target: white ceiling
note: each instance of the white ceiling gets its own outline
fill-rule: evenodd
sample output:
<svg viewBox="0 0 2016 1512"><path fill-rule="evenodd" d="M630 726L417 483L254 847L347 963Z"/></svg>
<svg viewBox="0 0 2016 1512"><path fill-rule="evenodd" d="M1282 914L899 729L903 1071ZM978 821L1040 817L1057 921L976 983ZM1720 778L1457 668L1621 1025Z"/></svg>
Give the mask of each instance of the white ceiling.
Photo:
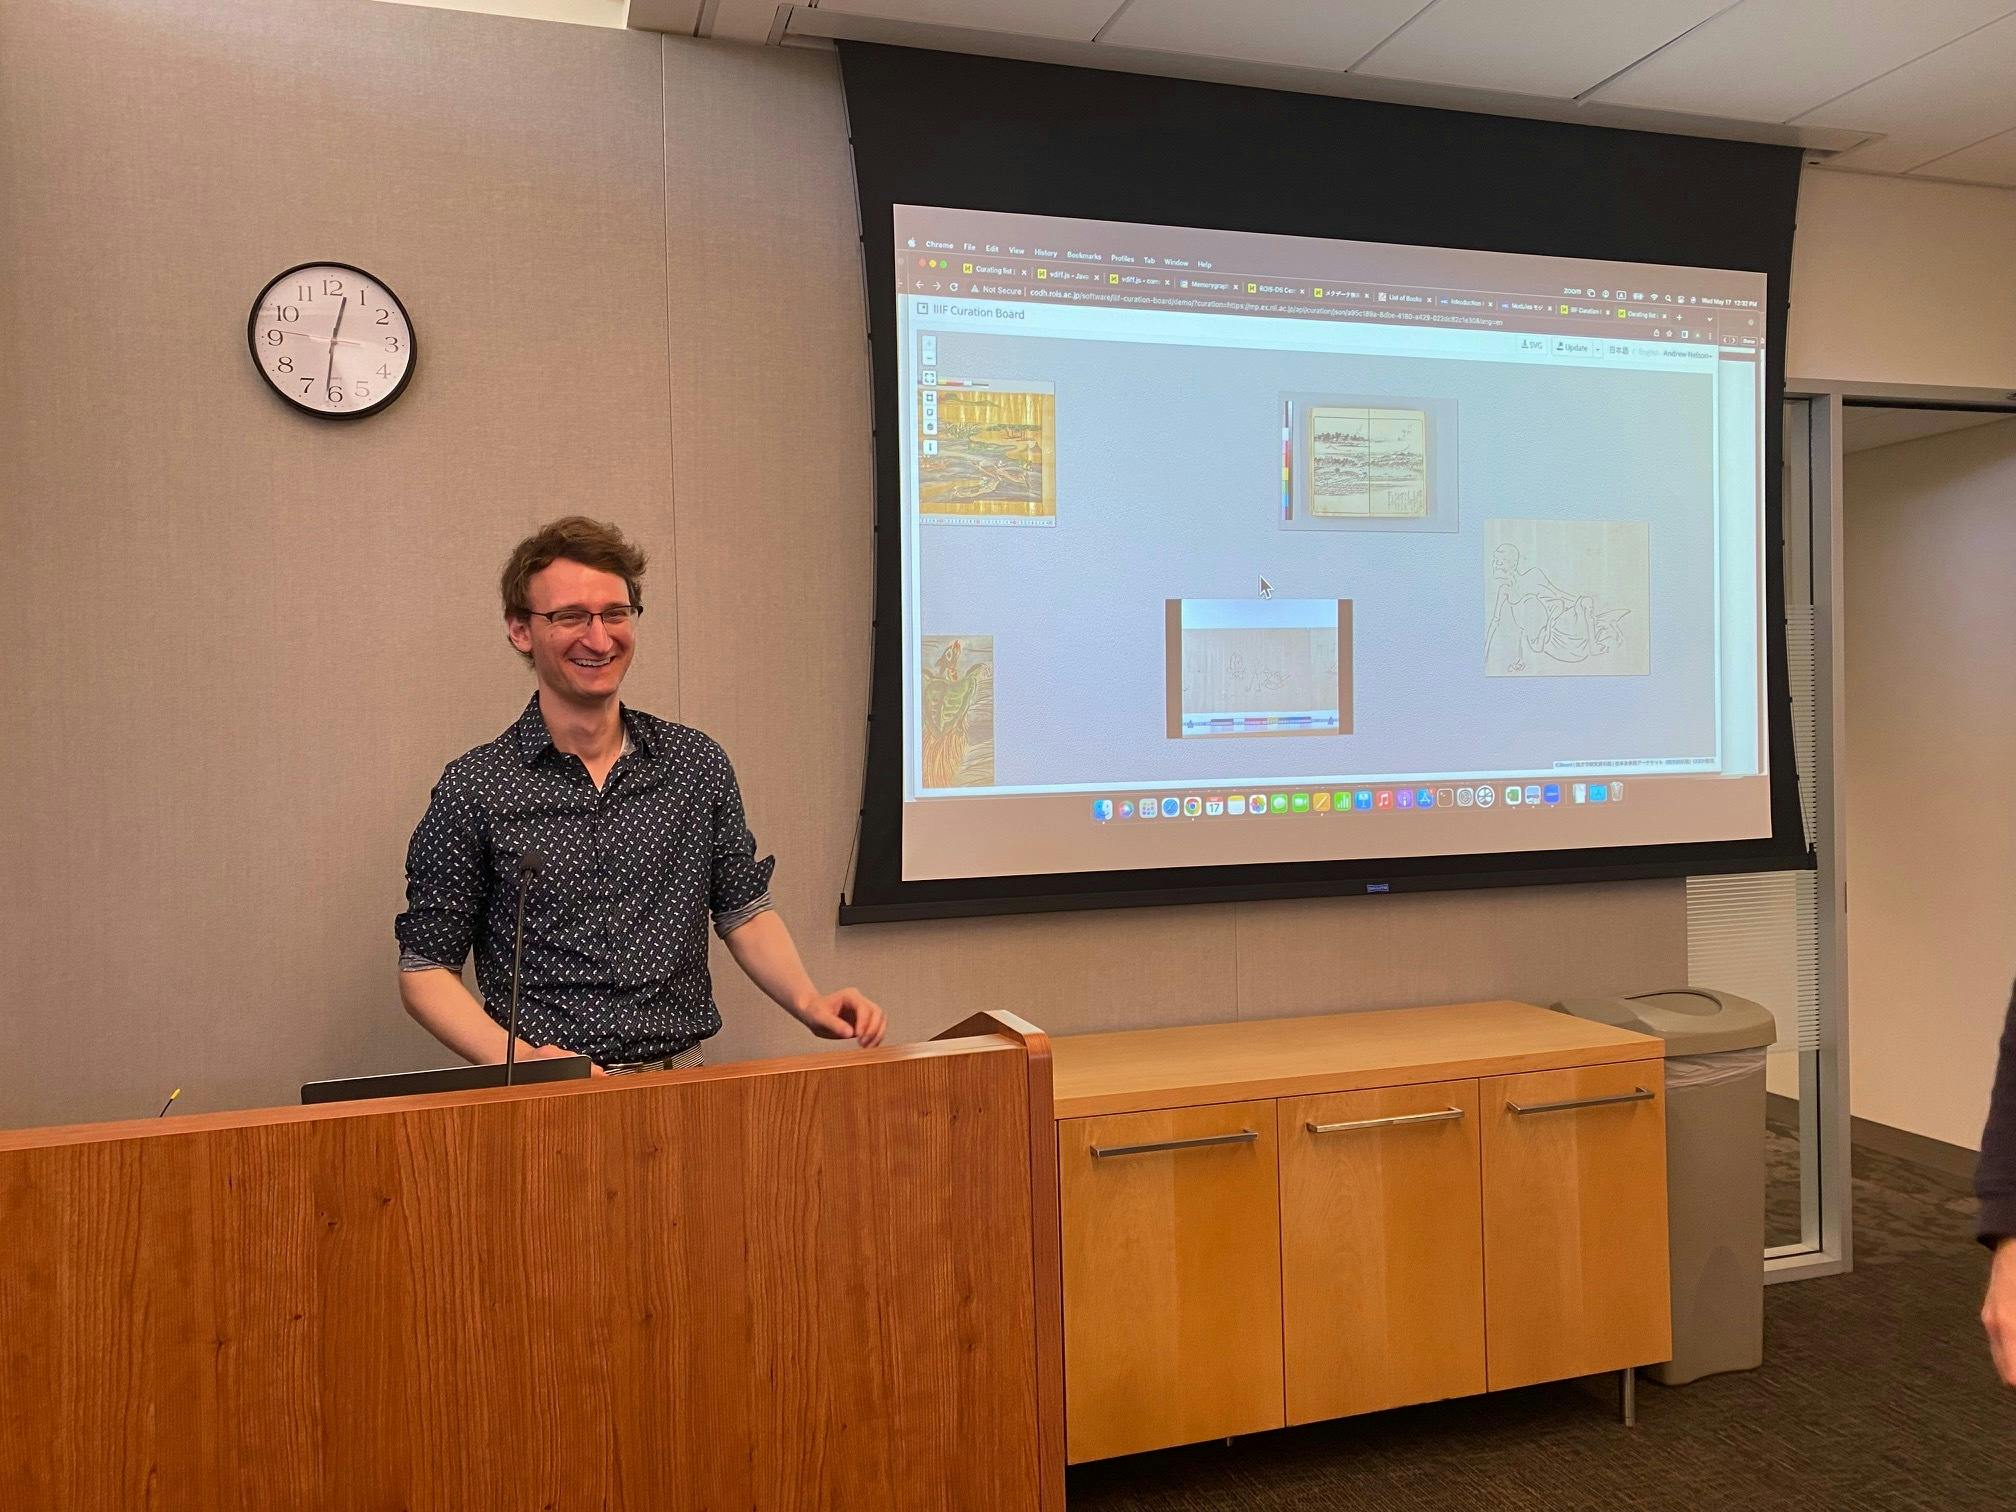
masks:
<svg viewBox="0 0 2016 1512"><path fill-rule="evenodd" d="M1844 169L2016 187L2016 0L891 0L630 0L630 25L771 44L839 36L1487 111L1794 143Z"/></svg>
<svg viewBox="0 0 2016 1512"><path fill-rule="evenodd" d="M1843 450L1854 453L1921 439L1934 435L1983 425L2010 422L2016 415L2002 413L1867 407L1854 406L1844 408Z"/></svg>

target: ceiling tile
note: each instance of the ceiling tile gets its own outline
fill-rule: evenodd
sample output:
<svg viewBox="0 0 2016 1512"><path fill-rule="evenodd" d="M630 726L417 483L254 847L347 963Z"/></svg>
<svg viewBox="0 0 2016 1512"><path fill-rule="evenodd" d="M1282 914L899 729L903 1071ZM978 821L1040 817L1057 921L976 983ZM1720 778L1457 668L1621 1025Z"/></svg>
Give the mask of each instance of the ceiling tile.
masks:
<svg viewBox="0 0 2016 1512"><path fill-rule="evenodd" d="M1120 7L1122 0L988 0L984 4L971 0L819 0L819 9L826 12L910 23L919 23L1017 35L1090 41Z"/></svg>
<svg viewBox="0 0 2016 1512"><path fill-rule="evenodd" d="M2016 187L2016 129L2012 129L1920 165L1915 172L1927 176L2003 186Z"/></svg>
<svg viewBox="0 0 2016 1512"><path fill-rule="evenodd" d="M1727 0L1472 0L1438 0L1359 65L1358 73L1560 98L1573 97L1667 43L1728 4Z"/></svg>
<svg viewBox="0 0 2016 1512"><path fill-rule="evenodd" d="M1839 0L1743 0L1597 90L1591 97L1603 103L1757 121L1783 122L2016 10L2010 0L1914 0L1909 4L1842 5Z"/></svg>
<svg viewBox="0 0 2016 1512"><path fill-rule="evenodd" d="M1883 138L1848 151L1835 160L1840 166L1874 172L1905 172L2016 125L2016 15L2011 15L1873 80L1800 117L1799 124L1843 127L1885 133Z"/></svg>
<svg viewBox="0 0 2016 1512"><path fill-rule="evenodd" d="M1426 0L1358 0L1348 5L1312 5L1290 0L1261 0L1235 5L1224 0L1135 0L1100 37L1101 43L1190 55L1231 58L1344 71L1423 9Z"/></svg>

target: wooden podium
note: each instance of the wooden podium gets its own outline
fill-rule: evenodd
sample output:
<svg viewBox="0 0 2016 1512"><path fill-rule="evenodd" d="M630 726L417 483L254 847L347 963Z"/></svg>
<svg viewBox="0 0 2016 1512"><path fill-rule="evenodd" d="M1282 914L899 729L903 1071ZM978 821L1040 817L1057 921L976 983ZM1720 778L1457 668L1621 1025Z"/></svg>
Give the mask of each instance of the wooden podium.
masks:
<svg viewBox="0 0 2016 1512"><path fill-rule="evenodd" d="M0 1475L9 1507L82 1509L404 1509L609 1508L1062 1509L1064 1465L1059 1247L1049 1049L1043 1034L1007 1015L983 1015L927 1044L616 1079L0 1134Z"/></svg>

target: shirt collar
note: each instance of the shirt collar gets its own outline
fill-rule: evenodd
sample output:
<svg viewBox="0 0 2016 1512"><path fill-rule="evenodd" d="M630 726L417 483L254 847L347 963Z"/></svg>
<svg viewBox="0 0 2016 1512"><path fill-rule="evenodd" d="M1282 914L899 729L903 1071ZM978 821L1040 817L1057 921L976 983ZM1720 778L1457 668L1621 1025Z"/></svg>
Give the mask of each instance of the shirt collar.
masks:
<svg viewBox="0 0 2016 1512"><path fill-rule="evenodd" d="M555 748L540 705L539 695L536 690L509 733L517 754L526 767L532 767L547 750ZM619 714L629 741L647 756L657 756L652 734L644 718L626 706L619 706Z"/></svg>
<svg viewBox="0 0 2016 1512"><path fill-rule="evenodd" d="M625 706L619 706L620 714L628 738L643 755L654 758L658 755L648 719Z"/></svg>

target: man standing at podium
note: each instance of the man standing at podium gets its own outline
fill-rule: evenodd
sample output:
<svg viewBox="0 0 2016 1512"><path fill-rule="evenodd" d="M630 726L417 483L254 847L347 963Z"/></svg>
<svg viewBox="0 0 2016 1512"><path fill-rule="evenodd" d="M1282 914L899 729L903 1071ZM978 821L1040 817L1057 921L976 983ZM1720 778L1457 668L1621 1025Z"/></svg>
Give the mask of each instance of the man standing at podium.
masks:
<svg viewBox="0 0 2016 1512"><path fill-rule="evenodd" d="M722 1027L708 972L708 919L748 978L815 1034L874 1046L885 1032L883 1010L853 987L822 995L811 981L768 891L775 858L757 859L734 773L721 746L698 731L622 706L617 694L636 648L645 555L612 526L577 516L556 520L517 545L500 584L507 637L534 670L538 690L509 730L447 765L408 847L406 911L397 918L401 998L412 1017L472 1063L504 1059L518 889L527 888L520 984L520 1058L585 1054L604 1072L700 1065L704 1041ZM464 987L459 970L473 946L481 1003Z"/></svg>

